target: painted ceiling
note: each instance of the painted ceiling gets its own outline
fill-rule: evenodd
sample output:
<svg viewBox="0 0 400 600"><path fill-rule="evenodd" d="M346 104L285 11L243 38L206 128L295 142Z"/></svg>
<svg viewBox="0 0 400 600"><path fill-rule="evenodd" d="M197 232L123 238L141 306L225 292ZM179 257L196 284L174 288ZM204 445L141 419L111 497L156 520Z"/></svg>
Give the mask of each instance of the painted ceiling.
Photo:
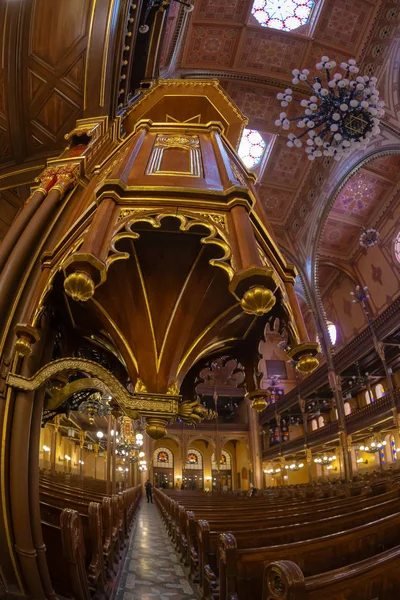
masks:
<svg viewBox="0 0 400 600"><path fill-rule="evenodd" d="M179 21L175 10L168 25L173 33L165 37L163 70L165 74L181 77L218 77L226 91L249 119L249 128L256 129L268 140L266 160L258 183L258 192L278 241L287 255L306 258L312 251L307 245L316 234L319 223L326 215L314 210L325 182L335 165L323 160L311 166L303 149L287 148L285 136L279 134L274 123L282 109L275 96L292 82L291 69L313 68L324 54L339 62L352 58L359 60L366 72L377 75L381 94L388 105L386 121L391 134L395 126L397 138L399 122L398 83L399 42L396 32L398 9L396 1L356 0L317 0L308 23L292 31L282 31L261 26L251 14L253 0L196 0L189 22ZM369 227L396 184L397 158L382 159L381 169L376 161L362 169L346 186L335 203L319 242L319 251L323 257L346 259L356 250L361 226ZM176 47L176 39L180 42L179 52ZM348 173L343 169L343 179Z"/></svg>
<svg viewBox="0 0 400 600"><path fill-rule="evenodd" d="M347 259L356 248L360 228L374 222L381 206L387 202L396 185L397 157L385 158L370 163L358 170L342 189L329 215L327 210L335 185L340 185L354 169L355 163L335 165L328 160L309 162L302 148L287 148L285 137L279 134L274 123L282 110L275 96L291 82L293 68L312 67L324 54L338 61L353 57L360 60L364 70L378 76L378 86L387 105L385 125L376 145L377 150L399 145L399 69L398 0L316 0L308 23L290 31L262 27L251 13L254 0L193 0L194 11L186 14L177 2L171 2L160 55L160 76L165 77L216 77L249 120L249 128L258 130L266 143L266 152L259 168L258 192L278 242L289 258L304 266L317 246L321 256L339 260ZM115 56L118 37L110 38L107 55L102 46L112 7L122 6L128 2L97 1L96 7L90 0L71 0L57 4L57 9L45 14L39 1L12 0L0 3L0 32L3 40L0 49L0 240L26 198L31 183L44 164L45 157L56 154L65 146L64 134L71 130L77 117L110 113L112 72L108 80L111 88L88 95L87 89L96 79L97 68L107 68L118 61ZM10 50L19 39L30 40L14 55ZM19 173L17 189L9 173Z"/></svg>

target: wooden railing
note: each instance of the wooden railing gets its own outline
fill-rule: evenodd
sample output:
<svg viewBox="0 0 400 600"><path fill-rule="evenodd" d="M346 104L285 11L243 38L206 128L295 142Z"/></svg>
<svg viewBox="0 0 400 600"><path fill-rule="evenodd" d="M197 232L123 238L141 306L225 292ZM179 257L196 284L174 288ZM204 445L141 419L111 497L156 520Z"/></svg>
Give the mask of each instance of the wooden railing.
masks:
<svg viewBox="0 0 400 600"><path fill-rule="evenodd" d="M370 328L366 327L356 338L350 342L335 355L334 360L336 372L340 373L352 365L369 351L373 349L373 342ZM392 305L376 318L373 324L375 331L379 339L383 339L399 327L400 317L400 296L392 304ZM263 411L261 418L261 423L267 423L274 418L276 411L281 413L293 406L298 400L298 390L296 386L275 404ZM324 363L311 375L301 384L301 392L302 398L317 390L322 385L328 381L328 372L327 365Z"/></svg>
<svg viewBox="0 0 400 600"><path fill-rule="evenodd" d="M392 404L390 395L387 395L345 417L347 433L352 434L378 422L380 423L392 418ZM338 438L339 430L338 421L334 421L318 429L307 434L307 447L311 448L321 444L331 442ZM293 440L280 444L274 445L263 452L263 459L271 459L297 452L305 447L305 437L302 435ZM400 409L400 389L394 391L395 403L399 411Z"/></svg>

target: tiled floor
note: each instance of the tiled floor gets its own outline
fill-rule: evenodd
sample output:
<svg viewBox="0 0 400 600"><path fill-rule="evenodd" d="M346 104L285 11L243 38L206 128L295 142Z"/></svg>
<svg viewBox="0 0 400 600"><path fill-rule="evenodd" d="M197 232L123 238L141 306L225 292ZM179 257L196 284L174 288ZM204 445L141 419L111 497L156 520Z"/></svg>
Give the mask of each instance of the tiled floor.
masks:
<svg viewBox="0 0 400 600"><path fill-rule="evenodd" d="M149 504L143 498L133 529L120 582L116 596L116 600L196 600L196 596L181 566L179 557L172 545L155 504Z"/></svg>

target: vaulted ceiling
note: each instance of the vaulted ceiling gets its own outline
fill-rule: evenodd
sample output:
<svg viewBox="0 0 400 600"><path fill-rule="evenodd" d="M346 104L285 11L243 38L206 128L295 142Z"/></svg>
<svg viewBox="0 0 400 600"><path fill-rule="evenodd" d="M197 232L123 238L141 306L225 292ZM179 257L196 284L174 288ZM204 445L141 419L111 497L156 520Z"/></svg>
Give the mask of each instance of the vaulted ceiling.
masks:
<svg viewBox="0 0 400 600"><path fill-rule="evenodd" d="M386 121L389 131L383 131L381 141L393 133L393 126L399 136L399 96L398 75L399 41L395 34L398 18L398 2L387 0L317 0L309 22L293 31L282 31L260 26L251 14L253 0L197 0L190 20L180 17L176 6L169 16L163 51L162 76L195 77L217 77L231 97L249 119L249 127L256 129L268 140L268 158L258 183L258 192L276 236L282 247L290 254L305 261L310 250L302 240L311 240L322 215L313 213L323 183L335 166L328 160L311 165L303 149L289 149L286 145L286 137L279 134L274 123L282 109L276 98L276 93L291 84L292 69L313 68L324 54L339 62L353 57L360 61L365 70L378 76L380 89L387 105ZM397 179L391 171L398 164L395 159L382 159L384 173L371 166L361 170L354 181L348 183L336 203L318 247L323 256L349 258L349 242L354 252L361 226L367 226L393 191ZM354 210L349 201L346 210L343 197L362 183L366 187L368 181L368 201L364 200L363 209ZM340 233L332 233L333 223L339 222ZM338 219L341 204L343 219Z"/></svg>
<svg viewBox="0 0 400 600"><path fill-rule="evenodd" d="M347 178L355 163L335 165L329 160L309 162L303 149L289 148L274 124L281 110L276 94L290 83L292 68L313 67L323 54L339 62L350 57L360 60L364 71L378 75L378 86L387 105L384 128L376 144L376 150L400 145L398 64L399 40L397 35L398 0L316 0L309 23L289 32L260 26L251 14L253 0L193 0L194 12L186 13L178 2L171 2L160 54L160 73L162 77L217 77L234 101L249 119L249 127L259 130L268 145L258 184L259 195L282 249L301 266L306 264L316 247L324 258L347 261L356 248L360 227L372 223L381 207L387 203L397 184L398 158L390 157L365 164L344 186L328 215L329 193L327 181L341 182ZM135 32L128 43L124 41L129 17L138 22L140 10L145 3L141 0L132 5L131 0L72 0L48 4L37 0L3 0L0 4L1 43L0 53L0 239L28 195L29 185L45 164L45 158L60 152L65 146L64 135L71 130L77 118L95 115L115 116L121 65L126 58L123 48L135 47ZM134 54L133 61L142 59Z"/></svg>

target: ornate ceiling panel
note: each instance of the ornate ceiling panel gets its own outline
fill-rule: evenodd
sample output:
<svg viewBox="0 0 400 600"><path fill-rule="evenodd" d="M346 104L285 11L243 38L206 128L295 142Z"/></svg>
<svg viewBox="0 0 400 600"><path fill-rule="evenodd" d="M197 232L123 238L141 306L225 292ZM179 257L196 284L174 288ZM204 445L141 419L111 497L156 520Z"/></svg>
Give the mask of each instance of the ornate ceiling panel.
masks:
<svg viewBox="0 0 400 600"><path fill-rule="evenodd" d="M399 185L400 177L400 158L397 154L372 160L350 178L338 195L329 214L319 248L319 252L322 257L339 258L343 260L349 260L359 246L359 237L362 227L366 228L375 225L378 217L387 209Z"/></svg>

